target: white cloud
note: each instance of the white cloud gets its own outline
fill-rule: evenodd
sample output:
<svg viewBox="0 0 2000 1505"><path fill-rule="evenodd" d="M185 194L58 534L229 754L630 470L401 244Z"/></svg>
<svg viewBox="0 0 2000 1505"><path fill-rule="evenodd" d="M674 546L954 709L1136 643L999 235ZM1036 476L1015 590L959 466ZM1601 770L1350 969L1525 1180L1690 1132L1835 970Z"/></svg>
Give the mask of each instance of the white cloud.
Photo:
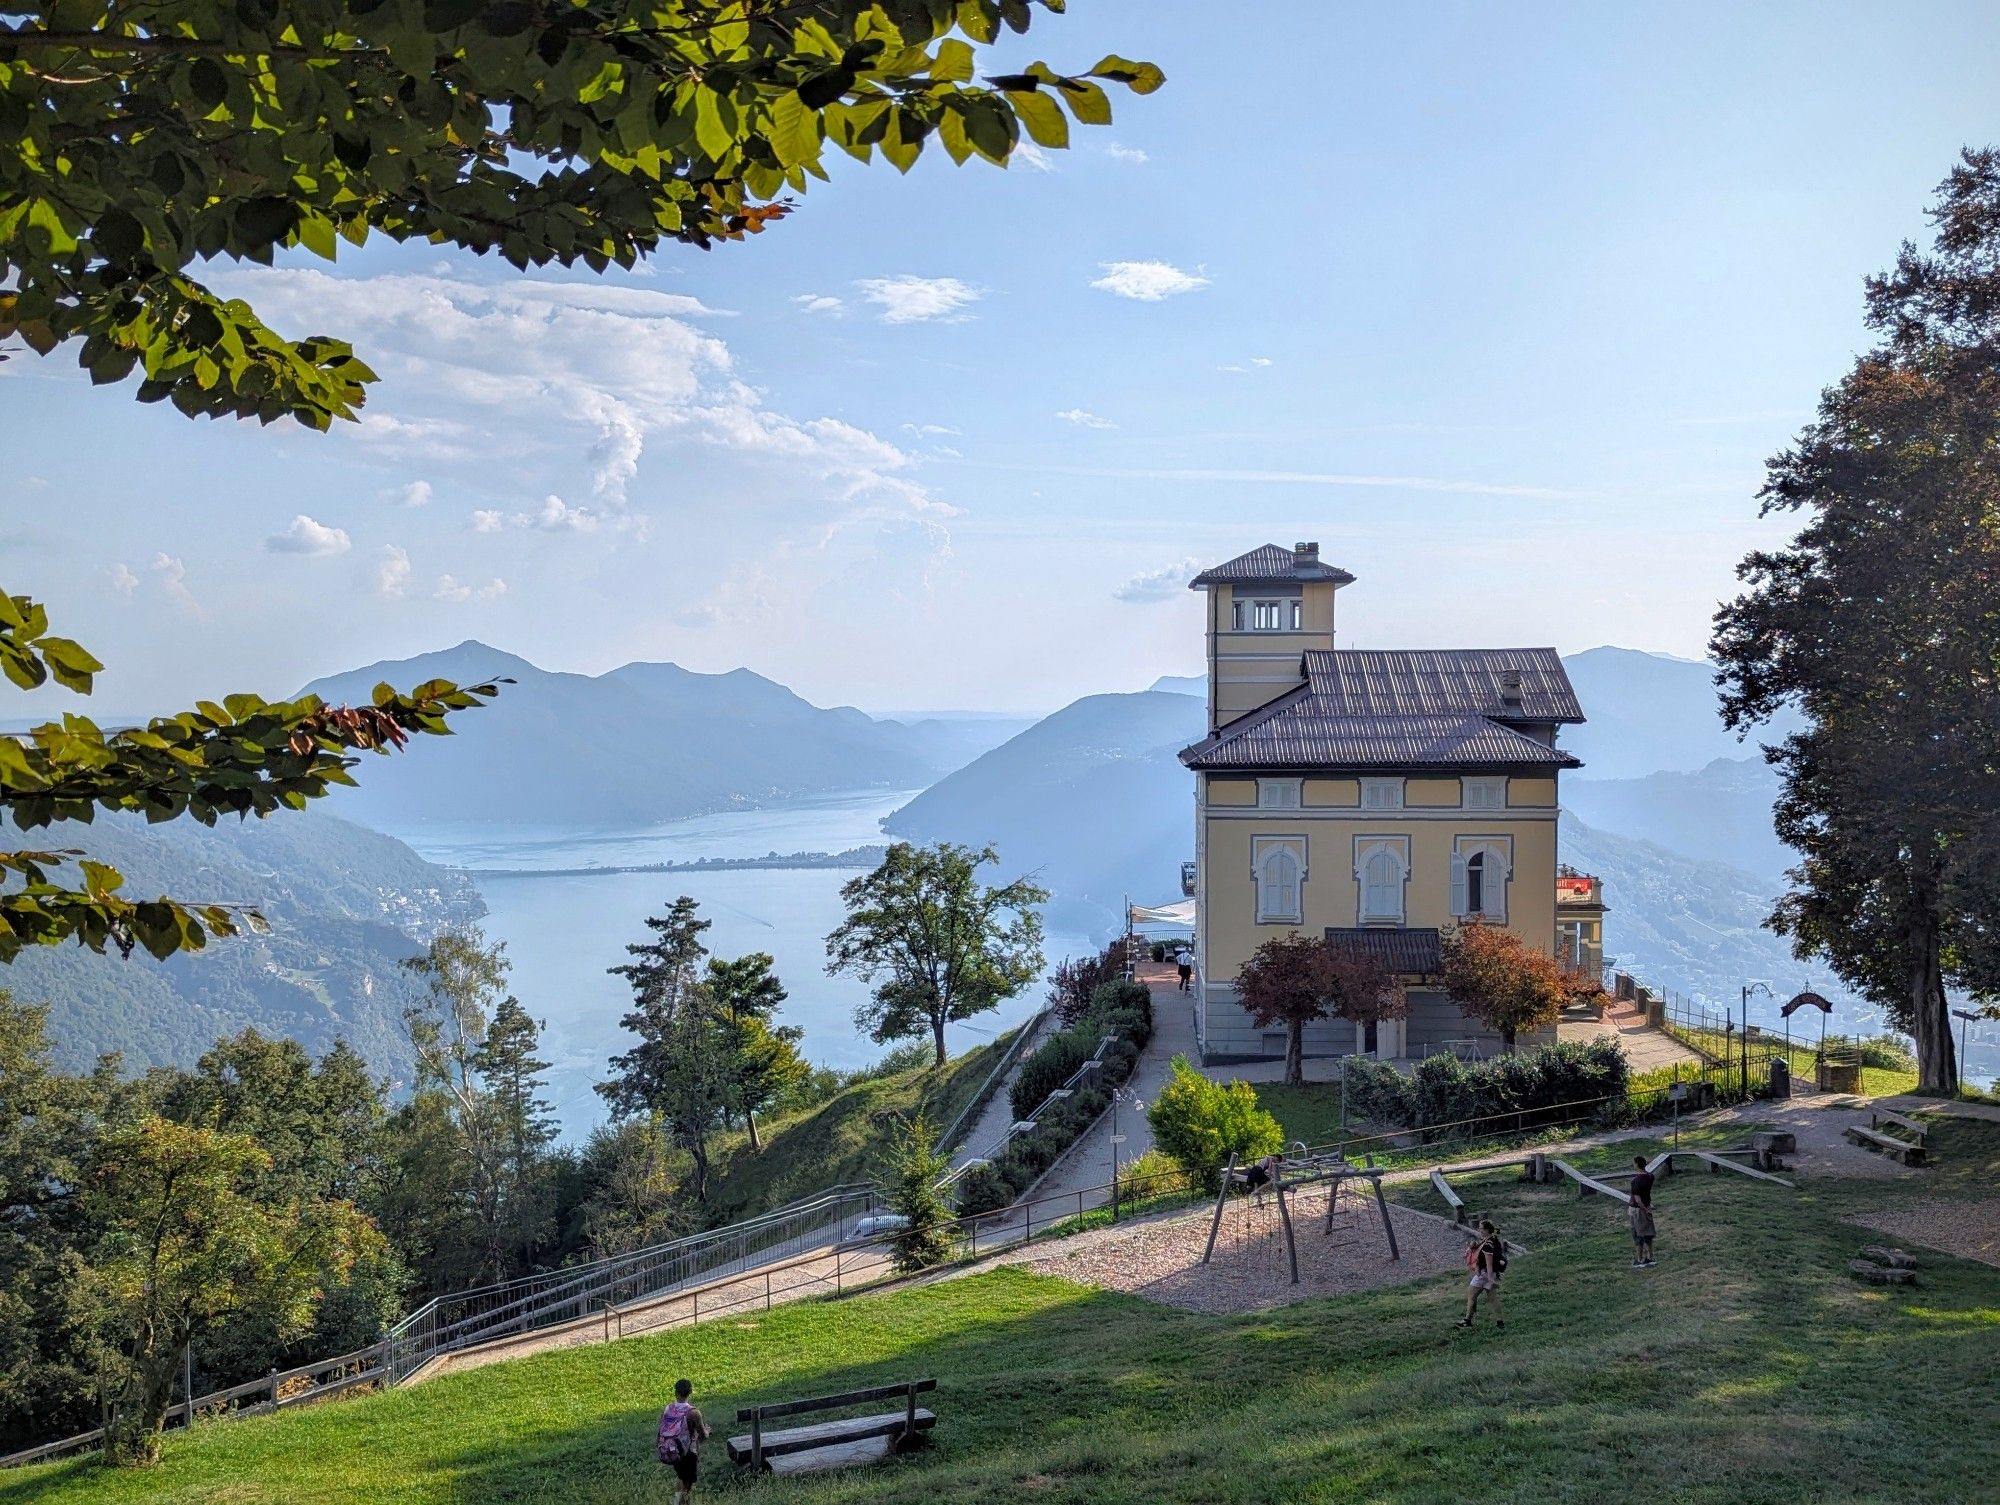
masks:
<svg viewBox="0 0 2000 1505"><path fill-rule="evenodd" d="M954 427L937 424L919 424L906 422L901 425L903 430L923 436L957 436L962 432Z"/></svg>
<svg viewBox="0 0 2000 1505"><path fill-rule="evenodd" d="M495 599L505 594L507 588L504 579L495 578L483 586L475 587L461 582L449 573L439 576L434 593L435 599L451 602L484 601Z"/></svg>
<svg viewBox="0 0 2000 1505"><path fill-rule="evenodd" d="M1046 173L1055 171L1055 163L1048 153L1030 140L1022 139L1016 144L1010 160L1017 160L1037 172Z"/></svg>
<svg viewBox="0 0 2000 1505"><path fill-rule="evenodd" d="M587 509L572 507L559 496L552 494L545 497L543 504L534 514L518 514L515 520L518 526L531 527L547 531L566 531L589 532L597 529L601 520L599 516Z"/></svg>
<svg viewBox="0 0 2000 1505"><path fill-rule="evenodd" d="M1087 410L1078 407L1056 412L1053 416L1078 426L1094 429L1115 429L1117 424Z"/></svg>
<svg viewBox="0 0 2000 1505"><path fill-rule="evenodd" d="M1202 568L1196 559L1189 557L1169 565L1133 576L1115 589L1112 594L1116 600L1132 604L1150 604L1176 599L1185 591L1187 584Z"/></svg>
<svg viewBox="0 0 2000 1505"><path fill-rule="evenodd" d="M108 572L112 587L119 595L128 599L134 595L140 583L139 577L121 561L113 565Z"/></svg>
<svg viewBox="0 0 2000 1505"><path fill-rule="evenodd" d="M394 505L411 509L423 507L431 501L434 493L430 481L416 480L399 487L386 488L377 494L381 499Z"/></svg>
<svg viewBox="0 0 2000 1505"><path fill-rule="evenodd" d="M1149 160L1149 155L1142 149L1111 143L1104 148L1106 155L1116 160L1138 164L1143 164Z"/></svg>
<svg viewBox="0 0 2000 1505"><path fill-rule="evenodd" d="M1105 274L1091 283L1092 287L1132 300L1155 302L1207 286L1210 280L1198 270L1190 273L1163 261L1115 261L1100 264Z"/></svg>
<svg viewBox="0 0 2000 1505"><path fill-rule="evenodd" d="M150 567L152 571L160 576L163 588L171 599L194 616L203 617L206 612L185 583L186 567L182 558L160 552L155 555Z"/></svg>
<svg viewBox="0 0 2000 1505"><path fill-rule="evenodd" d="M378 558L375 577L376 595L386 599L398 598L406 594L412 571L411 562L407 549L391 544L383 547Z"/></svg>
<svg viewBox="0 0 2000 1505"><path fill-rule="evenodd" d="M480 533L495 533L503 530L506 521L503 513L497 510L487 509L473 510L470 516L472 531Z"/></svg>
<svg viewBox="0 0 2000 1505"><path fill-rule="evenodd" d="M867 301L881 308L881 322L895 324L961 317L956 311L980 298L979 290L956 278L923 278L905 274L887 278L863 279L857 283Z"/></svg>
<svg viewBox="0 0 2000 1505"><path fill-rule="evenodd" d="M266 537L265 548L272 552L297 554L314 557L323 557L346 552L351 546L350 537L344 530L322 524L305 514L297 514L285 531Z"/></svg>
<svg viewBox="0 0 2000 1505"><path fill-rule="evenodd" d="M1274 362L1269 358L1261 357L1250 357L1246 362L1221 365L1218 369L1224 372L1241 373L1270 367Z"/></svg>
<svg viewBox="0 0 2000 1505"><path fill-rule="evenodd" d="M801 294L793 297L791 301L805 313L826 313L839 314L845 311L844 301L837 296L813 294Z"/></svg>

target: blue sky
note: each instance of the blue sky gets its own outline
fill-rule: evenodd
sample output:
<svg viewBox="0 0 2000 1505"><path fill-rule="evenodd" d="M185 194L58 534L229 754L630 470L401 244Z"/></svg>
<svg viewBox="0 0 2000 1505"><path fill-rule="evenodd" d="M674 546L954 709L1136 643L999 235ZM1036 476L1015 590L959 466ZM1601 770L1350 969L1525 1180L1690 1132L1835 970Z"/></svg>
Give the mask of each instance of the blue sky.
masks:
<svg viewBox="0 0 2000 1505"><path fill-rule="evenodd" d="M199 423L87 386L65 356L0 364L0 554L8 590L33 592L111 665L98 701L122 710L244 688L284 694L320 673L478 637L552 667L596 671L637 657L762 670L821 703L1038 710L1197 666L1200 621L1182 572L1267 540L1312 539L1360 578L1341 598L1341 639L1352 646L1617 643L1694 656L1738 557L1784 530L1754 515L1761 470L1860 346L1860 279L1890 261L1961 145L1999 139L2000 12L1988 5L1362 6L1077 0L1012 50L1082 67L1109 49L1161 63L1169 85L1046 159L1003 172L927 158L908 178L841 160L790 219L750 245L668 254L639 276L516 275L499 263L408 247L215 274L287 330L345 335L384 376L362 425L337 434Z"/></svg>

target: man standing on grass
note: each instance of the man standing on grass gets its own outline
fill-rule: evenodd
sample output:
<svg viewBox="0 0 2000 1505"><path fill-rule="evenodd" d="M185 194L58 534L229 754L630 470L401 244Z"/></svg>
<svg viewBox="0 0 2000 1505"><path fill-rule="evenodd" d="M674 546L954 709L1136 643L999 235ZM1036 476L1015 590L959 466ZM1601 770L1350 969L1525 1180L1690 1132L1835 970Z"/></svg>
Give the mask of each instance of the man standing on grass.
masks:
<svg viewBox="0 0 2000 1505"><path fill-rule="evenodd" d="M1628 1201L1628 1219L1635 1246L1634 1270L1654 1267L1653 1246L1656 1230L1652 1207L1652 1195L1655 1179L1643 1156L1634 1156L1635 1173L1632 1179Z"/></svg>

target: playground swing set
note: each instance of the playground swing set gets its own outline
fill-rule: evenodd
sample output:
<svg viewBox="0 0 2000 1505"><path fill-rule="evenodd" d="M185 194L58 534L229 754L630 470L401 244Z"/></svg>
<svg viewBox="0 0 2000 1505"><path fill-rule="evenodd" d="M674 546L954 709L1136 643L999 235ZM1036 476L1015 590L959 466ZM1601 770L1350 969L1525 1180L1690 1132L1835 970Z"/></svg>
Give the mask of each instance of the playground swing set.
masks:
<svg viewBox="0 0 2000 1505"><path fill-rule="evenodd" d="M1351 1183L1367 1182L1379 1212L1390 1258L1400 1262L1401 1256L1381 1181L1383 1172L1371 1166L1357 1166L1336 1155L1306 1156L1296 1159L1278 1158L1265 1181L1255 1178L1251 1168L1239 1168L1233 1151L1224 1169L1201 1262L1205 1266L1212 1262L1232 1193L1238 1198L1237 1223L1248 1223L1266 1191L1271 1194L1276 1209L1276 1229L1267 1226L1263 1237L1267 1247L1275 1248L1276 1236L1281 1232L1292 1285L1300 1284L1297 1232L1292 1199L1308 1188L1326 1187L1326 1202L1321 1233L1331 1241L1340 1233L1355 1231L1354 1210L1342 1208L1341 1191ZM1239 1246L1247 1246L1251 1235L1239 1227L1235 1238Z"/></svg>

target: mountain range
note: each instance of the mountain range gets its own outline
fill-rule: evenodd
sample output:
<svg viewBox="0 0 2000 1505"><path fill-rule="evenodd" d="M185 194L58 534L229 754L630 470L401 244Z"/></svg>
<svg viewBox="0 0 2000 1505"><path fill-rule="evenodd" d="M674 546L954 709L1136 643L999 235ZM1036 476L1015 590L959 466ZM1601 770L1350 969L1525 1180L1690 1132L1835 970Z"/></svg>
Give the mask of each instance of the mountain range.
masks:
<svg viewBox="0 0 2000 1505"><path fill-rule="evenodd" d="M887 721L850 707L818 708L781 685L746 669L703 675L670 663L635 662L596 676L547 671L515 655L470 640L447 649L317 679L303 690L335 703L367 701L378 682L407 688L436 677L467 683L509 679L492 703L454 719L452 740L425 744L421 754L368 765L359 787L338 796L340 813L380 829L403 831L431 823L581 827L638 826L724 809L841 790L922 787L1019 731L1024 722L982 718Z"/></svg>
<svg viewBox="0 0 2000 1505"><path fill-rule="evenodd" d="M221 1036L249 1027L300 1040L317 1054L343 1037L381 1071L406 1080L411 1054L400 1016L419 989L399 964L441 928L475 922L486 910L471 879L423 860L398 840L311 809L207 828L187 819L148 826L140 817L102 814L90 825L63 823L35 834L39 846L82 849L126 875L126 894L253 904L269 923L269 932L211 942L204 951L157 962L140 952L127 959L70 946L25 949L0 980L20 1000L48 1004L57 1060L67 1069L84 1069L102 1052L121 1052L127 1069L189 1064Z"/></svg>

